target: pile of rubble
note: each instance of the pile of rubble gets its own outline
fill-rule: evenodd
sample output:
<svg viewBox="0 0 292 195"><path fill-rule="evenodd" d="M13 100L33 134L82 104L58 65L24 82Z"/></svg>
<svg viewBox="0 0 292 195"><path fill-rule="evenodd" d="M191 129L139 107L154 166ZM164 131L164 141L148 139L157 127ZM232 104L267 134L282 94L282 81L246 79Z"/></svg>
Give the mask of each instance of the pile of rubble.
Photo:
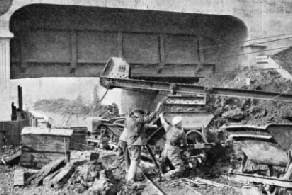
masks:
<svg viewBox="0 0 292 195"><path fill-rule="evenodd" d="M259 100L247 98L239 98L219 96L213 96L210 100L209 105L213 107L212 111L215 115L209 126L210 129L217 129L224 124L232 122L237 122L243 124L265 125L271 123L291 123L292 109L290 102L267 100ZM236 72L232 72L228 73L215 75L214 77L202 79L199 84L208 87L221 87L258 90L281 93L292 93L292 82L281 77L281 75L274 70L243 69Z"/></svg>
<svg viewBox="0 0 292 195"><path fill-rule="evenodd" d="M122 187L124 183L121 179L125 176L123 172L119 172L117 177L113 175L112 171L107 168L109 164L108 159L116 155L104 153L100 156L100 151L82 151L84 152L76 151L72 151L74 158L69 162L65 157L51 162L44 166L39 170L24 167L16 165L9 169L10 175L11 175L14 188L12 188L11 183L7 182L14 194L20 194L22 192L29 194L61 194L78 194L82 193L91 194L105 194L107 195L116 194L120 191L124 190ZM5 166L0 166L1 168Z"/></svg>
<svg viewBox="0 0 292 195"><path fill-rule="evenodd" d="M279 65L289 72L292 73L292 66L291 68L292 62L292 47L288 47L290 48L285 49L274 55L272 57Z"/></svg>
<svg viewBox="0 0 292 195"><path fill-rule="evenodd" d="M267 69L244 68L234 71L214 74L214 76L200 79L199 84L208 87L212 87L233 88L242 89L259 90L272 92L283 93L288 93L292 92L292 81L286 79L281 76L276 70L272 69Z"/></svg>

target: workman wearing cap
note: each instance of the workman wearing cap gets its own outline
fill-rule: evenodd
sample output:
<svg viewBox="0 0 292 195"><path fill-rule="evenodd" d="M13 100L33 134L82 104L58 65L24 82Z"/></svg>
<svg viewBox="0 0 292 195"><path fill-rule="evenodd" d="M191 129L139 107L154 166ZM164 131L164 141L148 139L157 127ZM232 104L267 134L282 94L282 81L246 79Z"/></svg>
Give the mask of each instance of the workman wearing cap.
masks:
<svg viewBox="0 0 292 195"><path fill-rule="evenodd" d="M167 177L178 176L184 169L183 162L181 158L181 149L186 149L187 144L186 137L186 136L183 129L182 128L182 117L174 117L171 124L164 119L163 112L160 116L162 124L165 129L165 144L164 149L162 153L162 169L166 169L165 168L165 163L168 159L170 162L170 167L175 170L170 170L168 173L164 174L164 177L169 178ZM163 173L167 171L163 170ZM180 146L182 145L183 147Z"/></svg>
<svg viewBox="0 0 292 195"><path fill-rule="evenodd" d="M141 147L145 145L146 145L146 139L144 127L144 124L149 123L154 119L157 113L160 109L162 105L162 102L159 102L156 108L156 110L147 116L144 116L144 112L145 111L136 109L131 112L129 117L125 120L125 127L127 130L127 140L128 150L130 158L130 166L128 172L127 179L127 183L133 183L134 181L135 174L141 158Z"/></svg>

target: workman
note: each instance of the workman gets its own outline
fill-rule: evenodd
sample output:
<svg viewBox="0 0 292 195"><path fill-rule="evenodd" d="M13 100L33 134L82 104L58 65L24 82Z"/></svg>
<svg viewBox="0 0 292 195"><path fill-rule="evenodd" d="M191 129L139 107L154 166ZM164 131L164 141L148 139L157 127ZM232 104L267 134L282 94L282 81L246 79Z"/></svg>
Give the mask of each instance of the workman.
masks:
<svg viewBox="0 0 292 195"><path fill-rule="evenodd" d="M127 142L130 159L130 166L128 172L127 179L127 183L129 184L134 183L134 180L137 169L139 166L140 161L141 157L141 150L142 146L146 145L146 139L145 135L144 124L149 123L154 119L157 113L160 109L162 105L162 102L159 102L156 108L156 110L147 116L144 116L144 112L145 111L136 109L131 112L129 117L125 120L125 127L127 130Z"/></svg>
<svg viewBox="0 0 292 195"><path fill-rule="evenodd" d="M173 117L172 122L172 124L171 124L165 120L163 113L160 114L161 122L162 124L165 129L165 144L164 149L162 153L162 171L166 174L162 175L166 178L169 178L177 176L184 170L184 165L181 156L181 150L185 150L187 146L187 142L185 133L182 127L182 117L176 116L178 117ZM171 169L175 169L166 173L165 166L167 160L170 164Z"/></svg>

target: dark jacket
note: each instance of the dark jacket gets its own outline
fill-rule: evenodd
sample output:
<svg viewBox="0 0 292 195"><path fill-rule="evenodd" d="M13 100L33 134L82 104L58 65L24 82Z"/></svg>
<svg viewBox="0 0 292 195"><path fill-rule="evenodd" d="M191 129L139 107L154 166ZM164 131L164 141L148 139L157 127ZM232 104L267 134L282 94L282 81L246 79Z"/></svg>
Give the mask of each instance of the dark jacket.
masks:
<svg viewBox="0 0 292 195"><path fill-rule="evenodd" d="M129 146L132 145L137 145L141 146L146 144L146 138L145 133L144 124L149 123L154 119L156 115L156 111L155 111L148 116L139 118L134 116L128 117L125 121L125 126L127 129L127 143Z"/></svg>

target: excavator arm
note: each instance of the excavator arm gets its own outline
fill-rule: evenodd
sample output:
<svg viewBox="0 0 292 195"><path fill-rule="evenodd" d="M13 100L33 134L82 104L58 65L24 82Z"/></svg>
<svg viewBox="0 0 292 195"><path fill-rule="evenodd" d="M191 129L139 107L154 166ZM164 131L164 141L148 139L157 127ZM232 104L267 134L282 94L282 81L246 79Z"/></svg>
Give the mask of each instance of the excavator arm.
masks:
<svg viewBox="0 0 292 195"><path fill-rule="evenodd" d="M173 83L154 81L150 81L134 79L131 79L131 72L130 65L123 58L112 57L108 61L101 75L100 80L100 84L107 89L118 88L136 90L146 89L147 90L163 91L170 92L170 94L183 93L190 95L215 95L232 97L249 98L269 100L292 101L292 94L270 92L254 90L249 90L230 88L207 88L203 86L190 84L178 83Z"/></svg>

